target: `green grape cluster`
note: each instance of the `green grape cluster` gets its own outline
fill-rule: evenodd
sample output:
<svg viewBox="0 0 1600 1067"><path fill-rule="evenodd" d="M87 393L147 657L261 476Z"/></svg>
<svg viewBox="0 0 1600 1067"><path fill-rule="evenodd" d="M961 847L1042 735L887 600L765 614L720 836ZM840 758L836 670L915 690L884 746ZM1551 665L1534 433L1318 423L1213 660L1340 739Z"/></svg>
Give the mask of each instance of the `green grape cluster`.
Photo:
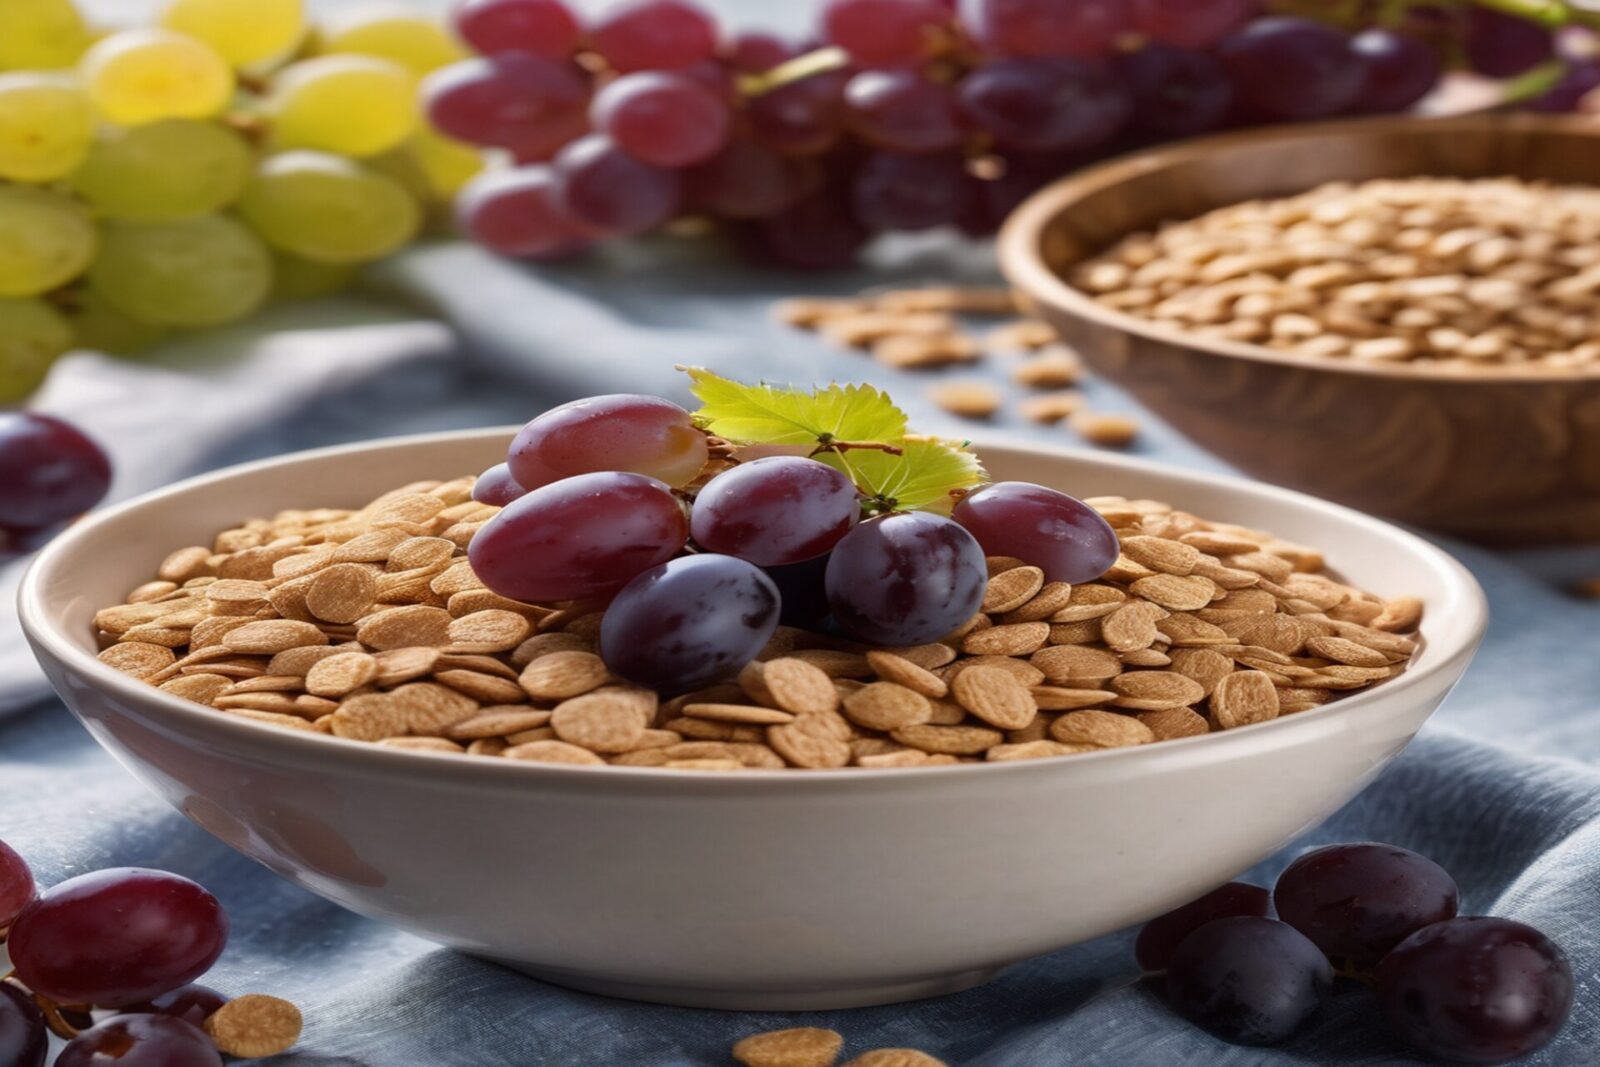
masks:
<svg viewBox="0 0 1600 1067"><path fill-rule="evenodd" d="M0 404L21 400L40 384L54 360L76 345L126 355L181 331L243 320L267 302L327 295L353 283L361 265L391 254L415 238L483 164L478 151L424 127L416 99L421 77L466 55L451 34L430 18L387 10L311 25L302 0L166 0L153 26L104 30L89 25L70 0L0 0Z"/></svg>

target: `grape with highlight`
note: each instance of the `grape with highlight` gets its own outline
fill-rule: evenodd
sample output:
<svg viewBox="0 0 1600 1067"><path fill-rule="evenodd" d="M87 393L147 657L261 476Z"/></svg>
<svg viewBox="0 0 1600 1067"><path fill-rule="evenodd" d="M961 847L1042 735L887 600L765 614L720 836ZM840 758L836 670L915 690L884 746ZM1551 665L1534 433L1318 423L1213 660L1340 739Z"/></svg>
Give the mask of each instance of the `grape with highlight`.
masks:
<svg viewBox="0 0 1600 1067"><path fill-rule="evenodd" d="M95 117L88 99L70 74L39 72L0 73L0 179L19 182L51 182L65 177L82 163L94 139Z"/></svg>
<svg viewBox="0 0 1600 1067"><path fill-rule="evenodd" d="M317 48L321 54L356 54L374 57L396 63L417 77L466 58L470 55L438 21L423 14L413 14L401 10L381 7L369 9L358 8L346 14L334 13L318 35Z"/></svg>
<svg viewBox="0 0 1600 1067"><path fill-rule="evenodd" d="M503 507L526 494L527 490L514 479L507 464L501 463L486 470L477 478L471 495L474 501L498 507Z"/></svg>
<svg viewBox="0 0 1600 1067"><path fill-rule="evenodd" d="M558 406L529 422L517 435L508 452L509 471L519 484L532 490L575 475L604 471L621 471L642 474L678 489L690 483L700 474L709 456L705 434L696 429L688 412L663 398L637 394L608 394L581 399Z"/></svg>
<svg viewBox="0 0 1600 1067"><path fill-rule="evenodd" d="M1115 531L1097 511L1069 495L1032 483L998 482L966 495L955 507L952 517L975 536L985 554L1021 558L1043 569L1046 581L1078 584L1099 578L1116 561L1121 548Z"/></svg>
<svg viewBox="0 0 1600 1067"><path fill-rule="evenodd" d="M102 129L84 165L72 177L73 190L107 218L137 221L166 221L213 213L233 204L242 194L255 162L251 146L238 134L215 121L169 120L130 128L109 126Z"/></svg>
<svg viewBox="0 0 1600 1067"><path fill-rule="evenodd" d="M701 8L684 0L625 0L611 6L592 28L590 35L594 48L615 69L624 73L641 70L673 70L685 68L713 57L717 43L717 29L714 20Z"/></svg>
<svg viewBox="0 0 1600 1067"><path fill-rule="evenodd" d="M502 52L522 52L554 59L561 59L571 55L577 48L581 35L581 28L571 9L561 0L466 0L455 10L455 25L460 35L480 53L490 55Z"/></svg>
<svg viewBox="0 0 1600 1067"><path fill-rule="evenodd" d="M691 516L691 535L701 547L767 567L794 564L828 553L860 519L860 496L850 479L836 469L808 458L773 456L742 463L712 478L697 494Z"/></svg>
<svg viewBox="0 0 1600 1067"><path fill-rule="evenodd" d="M573 224L556 201L554 177L548 166L537 165L506 170L489 171L476 178L463 190L457 202L456 215L461 230L478 243L502 255L540 259L561 256L583 247L588 235Z"/></svg>
<svg viewBox="0 0 1600 1067"><path fill-rule="evenodd" d="M831 554L825 577L827 598L840 629L849 636L865 643L890 646L919 644L938 640L972 618L981 604L988 580L983 550L969 532L949 519L923 511L885 515L859 524L837 543Z"/></svg>
<svg viewBox="0 0 1600 1067"><path fill-rule="evenodd" d="M268 106L272 119L272 136L276 146L327 151L355 157L373 156L402 144L417 127L414 76L396 62L365 55L330 55L297 62L278 74Z"/></svg>
<svg viewBox="0 0 1600 1067"><path fill-rule="evenodd" d="M218 114L228 105L235 88L233 72L221 56L197 39L165 29L150 28L119 31L99 41L83 57L78 70L90 99L106 119L126 126L172 118L208 118Z"/></svg>
<svg viewBox="0 0 1600 1067"><path fill-rule="evenodd" d="M298 45L306 30L305 0L171 0L161 14L161 25L204 42L235 68L253 67L285 56Z"/></svg>
<svg viewBox="0 0 1600 1067"><path fill-rule="evenodd" d="M271 291L273 264L267 248L244 226L227 216L211 215L162 223L116 222L106 225L101 252L87 274L91 285L124 313L145 322L175 326L214 326L242 319L260 308Z"/></svg>
<svg viewBox="0 0 1600 1067"><path fill-rule="evenodd" d="M551 153L588 128L589 86L572 65L522 53L506 53L456 64L430 74L423 87L428 118L440 132L471 144L507 148L521 155Z"/></svg>
<svg viewBox="0 0 1600 1067"><path fill-rule="evenodd" d="M565 214L582 226L602 234L621 235L640 234L660 226L676 214L683 194L680 172L651 165L628 154L603 135L592 134L566 145L555 158L553 169L557 202Z"/></svg>
<svg viewBox="0 0 1600 1067"><path fill-rule="evenodd" d="M211 1039L197 1027L175 1017L156 1014L126 1014L113 1017L81 1033L65 1045L55 1067L101 1067L107 1063L119 1067L222 1067L222 1059Z"/></svg>
<svg viewBox="0 0 1600 1067"><path fill-rule="evenodd" d="M113 471L104 450L77 428L57 418L34 412L0 413L0 512L9 527L29 529L49 529L74 519L100 502L109 489ZM30 880L24 897L21 879L27 872L13 852L0 850L0 928L10 925L11 918L4 913L19 902L32 897Z"/></svg>
<svg viewBox="0 0 1600 1067"><path fill-rule="evenodd" d="M1199 927L1182 941L1169 961L1165 986L1168 1001L1177 1012L1224 1041L1247 1046L1279 1045L1303 1027L1320 1008L1332 989L1333 972L1328 960L1313 944L1291 926L1276 920L1248 915L1215 920Z"/></svg>
<svg viewBox="0 0 1600 1067"><path fill-rule="evenodd" d="M238 211L255 232L273 247L311 260L333 263L365 263L382 257L402 247L416 235L422 221L419 203L395 181L360 163L334 155L303 150L277 154L263 161L248 184Z"/></svg>
<svg viewBox="0 0 1600 1067"><path fill-rule="evenodd" d="M952 11L942 0L824 0L821 13L821 34L829 43L845 49L856 62L870 67L890 67L914 64L928 56L937 30L951 21Z"/></svg>
<svg viewBox="0 0 1600 1067"><path fill-rule="evenodd" d="M668 72L642 72L623 76L605 86L595 97L590 115L594 126L632 156L647 163L666 168L680 168L703 162L718 152L727 141L733 116L726 102L687 75Z"/></svg>

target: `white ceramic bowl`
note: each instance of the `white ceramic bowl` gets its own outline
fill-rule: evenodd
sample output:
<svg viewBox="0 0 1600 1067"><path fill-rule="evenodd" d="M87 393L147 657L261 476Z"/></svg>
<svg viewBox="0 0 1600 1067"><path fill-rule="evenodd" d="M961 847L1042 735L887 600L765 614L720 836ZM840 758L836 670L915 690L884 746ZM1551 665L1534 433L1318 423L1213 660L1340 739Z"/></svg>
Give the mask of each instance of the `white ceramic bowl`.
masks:
<svg viewBox="0 0 1600 1067"><path fill-rule="evenodd" d="M26 632L57 691L98 741L139 778L208 831L297 884L358 912L565 986L657 1002L742 1009L821 1009L891 1002L958 990L986 980L1008 964L1115 930L1184 902L1257 862L1340 807L1402 749L1464 671L1487 622L1483 594L1461 565L1411 534L1348 510L1276 488L1073 451L1000 443L978 446L996 478L1034 480L1078 494L1161 498L1213 518L1251 524L1321 548L1351 582L1383 594L1415 594L1426 602L1424 650L1398 679L1315 710L1227 733L1053 760L916 769L718 774L639 768L564 767L401 751L256 724L194 705L121 675L96 661L91 615L149 576L165 553L250 517L289 507L357 505L395 484L480 470L503 458L509 430L387 440L246 465L188 481L88 518L47 547L24 580L19 603Z"/></svg>

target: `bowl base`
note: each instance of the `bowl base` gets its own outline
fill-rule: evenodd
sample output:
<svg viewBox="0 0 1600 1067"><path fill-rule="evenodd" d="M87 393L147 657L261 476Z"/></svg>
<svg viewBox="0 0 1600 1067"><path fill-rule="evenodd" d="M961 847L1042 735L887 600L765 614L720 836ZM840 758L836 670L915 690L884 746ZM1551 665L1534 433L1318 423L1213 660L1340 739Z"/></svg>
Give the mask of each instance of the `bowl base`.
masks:
<svg viewBox="0 0 1600 1067"><path fill-rule="evenodd" d="M856 985L836 983L779 988L724 988L640 983L627 978L545 968L506 960L494 961L541 981L586 993L675 1006L736 1011L817 1011L876 1006L941 996L959 992L987 983L999 975L1005 967L987 968L911 980Z"/></svg>

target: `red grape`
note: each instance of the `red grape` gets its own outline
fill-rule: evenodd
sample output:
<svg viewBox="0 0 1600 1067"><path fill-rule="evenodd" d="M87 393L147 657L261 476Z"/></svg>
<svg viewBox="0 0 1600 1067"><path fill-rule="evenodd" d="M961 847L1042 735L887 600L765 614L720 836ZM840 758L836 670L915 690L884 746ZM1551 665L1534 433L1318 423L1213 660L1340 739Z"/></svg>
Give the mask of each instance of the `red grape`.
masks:
<svg viewBox="0 0 1600 1067"><path fill-rule="evenodd" d="M1273 119L1304 120L1336 114L1352 105L1360 92L1365 75L1364 64L1351 48L1348 35L1337 29L1306 18L1284 16L1259 19L1224 40L1216 52L1228 72L1238 98L1262 115Z"/></svg>
<svg viewBox="0 0 1600 1067"><path fill-rule="evenodd" d="M801 50L790 42L774 35L757 32L748 32L735 35L728 49L728 57L733 67L742 73L757 74L763 73L801 54Z"/></svg>
<svg viewBox="0 0 1600 1067"><path fill-rule="evenodd" d="M721 59L711 59L683 68L673 73L689 80L698 86L710 92L717 100L731 109L742 101L742 95L733 70Z"/></svg>
<svg viewBox="0 0 1600 1067"><path fill-rule="evenodd" d="M527 490L511 475L508 463L502 463L485 470L475 482L472 496L474 501L501 507L526 494Z"/></svg>
<svg viewBox="0 0 1600 1067"><path fill-rule="evenodd" d="M698 493L691 514L691 536L706 550L734 556L763 567L793 564L827 553L860 519L859 494L850 479L830 466L807 458L775 456L740 464L712 478Z"/></svg>
<svg viewBox="0 0 1600 1067"><path fill-rule="evenodd" d="M615 69L621 72L680 69L713 57L717 47L717 30L715 22L704 10L683 0L631 0L614 7L593 25L591 36L595 49Z"/></svg>
<svg viewBox="0 0 1600 1067"><path fill-rule="evenodd" d="M8 948L18 974L29 988L56 1001L114 1007L148 1000L184 984L204 973L221 953L227 939L228 921L217 899L196 883L172 873L134 868L116 868L80 875L46 890L25 908L12 927Z"/></svg>
<svg viewBox="0 0 1600 1067"><path fill-rule="evenodd" d="M831 196L825 191L807 197L778 214L763 220L753 234L752 252L781 266L805 269L827 269L841 267L851 263L869 235L838 196Z"/></svg>
<svg viewBox="0 0 1600 1067"><path fill-rule="evenodd" d="M1096 61L1065 59L1002 59L985 62L960 82L957 92L958 103L969 122L994 136L1001 147L1037 151L1094 147L1110 140L1125 126L1132 107L1128 93L1106 64Z"/></svg>
<svg viewBox="0 0 1600 1067"><path fill-rule="evenodd" d="M594 127L635 158L660 167L681 168L709 159L726 144L733 117L726 101L683 73L643 72L623 76L606 85L596 96L590 113Z"/></svg>
<svg viewBox="0 0 1600 1067"><path fill-rule="evenodd" d="M1418 39L1383 28L1374 28L1356 35L1351 42L1352 51L1365 63L1365 73L1356 106L1362 111L1387 113L1404 111L1428 94L1438 84L1443 72L1438 52Z"/></svg>
<svg viewBox="0 0 1600 1067"><path fill-rule="evenodd" d="M874 153L865 159L856 173L852 189L852 207L856 218L869 229L911 231L927 229L955 222L965 208L970 192L963 158L956 154L929 154L909 155Z"/></svg>
<svg viewBox="0 0 1600 1067"><path fill-rule="evenodd" d="M577 48L581 34L578 20L562 0L463 0L454 15L455 26L460 36L478 52L489 55L505 52L522 52L554 59L568 58Z"/></svg>
<svg viewBox="0 0 1600 1067"><path fill-rule="evenodd" d="M450 65L431 74L424 85L426 116L442 133L474 144L506 148L531 158L577 135L586 127L590 88L576 67L568 63L512 51L491 57L475 58Z"/></svg>
<svg viewBox="0 0 1600 1067"><path fill-rule="evenodd" d="M55 417L33 412L0 412L0 516L5 526L31 531L53 527L77 517L98 503L109 489L112 473L110 462L100 447L75 427Z"/></svg>
<svg viewBox="0 0 1600 1067"><path fill-rule="evenodd" d="M855 137L872 146L892 151L919 152L946 150L958 147L963 139L960 117L951 94L947 88L911 71L865 71L851 78L844 88L847 121Z"/></svg>
<svg viewBox="0 0 1600 1067"><path fill-rule="evenodd" d="M970 22L979 38L993 51L1003 55L1044 57L1093 56L1108 52L1119 36L1131 29L1127 0L1027 0L969 0Z"/></svg>
<svg viewBox="0 0 1600 1067"><path fill-rule="evenodd" d="M26 905L34 899L36 888L35 881L30 869L23 858L4 841L0 841L0 932L10 926Z"/></svg>
<svg viewBox="0 0 1600 1067"><path fill-rule="evenodd" d="M625 471L645 475L679 488L696 479L709 456L705 434L695 428L687 411L659 397L636 394L609 394L572 401L549 410L524 426L509 448L508 465L511 476L522 486L532 490L574 475L602 471Z"/></svg>
<svg viewBox="0 0 1600 1067"><path fill-rule="evenodd" d="M828 601L838 626L850 637L873 645L911 645L935 641L967 621L979 610L987 584L987 571L982 548L969 532L949 519L925 511L885 515L859 524L834 546L824 579Z"/></svg>
<svg viewBox="0 0 1600 1067"><path fill-rule="evenodd" d="M1280 919L1298 929L1332 959L1360 970L1372 969L1398 943L1420 928L1455 916L1459 900L1456 884L1438 864L1414 852L1382 843L1337 844L1314 850L1293 861L1276 882L1273 898Z"/></svg>
<svg viewBox="0 0 1600 1067"><path fill-rule="evenodd" d="M1514 920L1498 918L1455 918L1423 928L1396 947L1379 965L1377 993L1385 1016L1396 1035L1423 1053L1459 1062L1497 1064L1516 1059L1546 1044L1560 1031L1572 1006L1574 979L1564 952L1540 932Z"/></svg>
<svg viewBox="0 0 1600 1067"><path fill-rule="evenodd" d="M738 135L712 159L685 173L686 198L692 209L721 218L738 220L768 217L788 208L812 191L819 177L810 161L781 156L746 136Z"/></svg>
<svg viewBox="0 0 1600 1067"><path fill-rule="evenodd" d="M1128 88L1133 101L1132 124L1135 128L1164 136L1179 137L1190 136L1217 128L1226 120L1233 100L1233 91L1225 70L1215 59L1206 53L1158 44L1152 44L1121 57L1118 62L1118 69Z"/></svg>
<svg viewBox="0 0 1600 1067"><path fill-rule="evenodd" d="M1270 913L1271 895L1266 889L1244 883L1230 882L1191 902L1151 920L1140 931L1135 942L1135 955L1140 966L1147 971L1164 971L1178 947L1188 935L1203 925L1221 918L1244 916L1264 917Z"/></svg>
<svg viewBox="0 0 1600 1067"><path fill-rule="evenodd" d="M638 234L657 227L676 215L681 197L681 181L678 172L657 167L632 157L603 135L591 134L567 145L556 156L553 166L558 204L568 216L587 228L613 235Z"/></svg>
<svg viewBox="0 0 1600 1067"><path fill-rule="evenodd" d="M575 476L532 490L497 513L477 533L468 547L471 566L488 588L501 595L527 603L587 599L612 595L642 572L669 560L683 548L689 532L683 508L667 484L635 473L599 472Z"/></svg>
<svg viewBox="0 0 1600 1067"><path fill-rule="evenodd" d="M818 155L829 151L838 144L844 132L845 112L843 90L851 72L841 70L824 72L786 83L760 93L747 101L746 115L752 134L764 145L786 155Z"/></svg>
<svg viewBox="0 0 1600 1067"><path fill-rule="evenodd" d="M142 1003L122 1008L124 1014L156 1014L174 1017L197 1027L201 1026L206 1019L227 1003L228 998L207 986L196 984L185 985Z"/></svg>
<svg viewBox="0 0 1600 1067"><path fill-rule="evenodd" d="M731 677L760 652L777 628L781 600L773 581L754 565L726 555L706 554L682 557L644 571L626 585L607 608L601 623L601 655L611 670L630 681L669 694L687 692Z"/></svg>
<svg viewBox="0 0 1600 1067"><path fill-rule="evenodd" d="M506 170L487 171L474 178L461 192L456 203L456 216L461 230L478 243L502 255L518 257L545 257L559 255L584 245L588 235L568 218L555 201L553 175L549 166L535 165Z"/></svg>
<svg viewBox="0 0 1600 1067"><path fill-rule="evenodd" d="M48 1049L48 1039L45 1020L42 1013L31 997L15 986L0 981L0 1064L4 1067L43 1067Z"/></svg>
<svg viewBox="0 0 1600 1067"><path fill-rule="evenodd" d="M56 1067L204 1067L221 1067L222 1059L211 1039L198 1028L177 1018L164 1015L134 1014L117 1016L81 1033L66 1045L56 1062Z"/></svg>
<svg viewBox="0 0 1600 1067"><path fill-rule="evenodd" d="M1188 48L1202 48L1212 45L1244 23L1256 10L1258 0L1131 0L1133 25L1137 31L1157 42Z"/></svg>
<svg viewBox="0 0 1600 1067"><path fill-rule="evenodd" d="M1492 78L1513 78L1553 59L1555 53L1555 41L1551 31L1529 20L1474 4L1469 6L1463 48L1468 65L1476 72Z"/></svg>
<svg viewBox="0 0 1600 1067"><path fill-rule="evenodd" d="M1201 926L1184 939L1170 959L1165 992L1174 1010L1217 1037L1236 1044L1255 1046L1276 1045L1291 1036L1317 1011L1332 988L1333 971L1326 957L1295 928L1268 918L1245 916L1217 919Z"/></svg>
<svg viewBox="0 0 1600 1067"><path fill-rule="evenodd" d="M844 48L856 62L869 66L888 67L917 63L928 55L931 30L950 22L950 10L937 0L825 0L822 9L822 36L831 44Z"/></svg>
<svg viewBox="0 0 1600 1067"><path fill-rule="evenodd" d="M1121 546L1113 529L1097 511L1073 497L1032 483L1002 482L986 486L964 497L954 509L953 518L972 533L987 555L1014 556L1042 569L1046 580L1078 584L1099 578L1117 559Z"/></svg>

